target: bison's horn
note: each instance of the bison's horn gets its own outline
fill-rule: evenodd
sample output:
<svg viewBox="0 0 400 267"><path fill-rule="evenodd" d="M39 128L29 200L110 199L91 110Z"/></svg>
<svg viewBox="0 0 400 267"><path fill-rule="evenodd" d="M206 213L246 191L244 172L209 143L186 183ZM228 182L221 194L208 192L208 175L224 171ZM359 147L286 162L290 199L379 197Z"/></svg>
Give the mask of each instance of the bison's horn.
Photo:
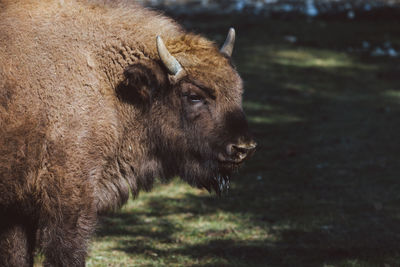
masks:
<svg viewBox="0 0 400 267"><path fill-rule="evenodd" d="M168 70L170 74L175 75L177 75L181 70L182 72L182 67L178 61L170 54L165 45L161 37L157 35L157 48L160 59Z"/></svg>
<svg viewBox="0 0 400 267"><path fill-rule="evenodd" d="M220 50L220 52L224 54L229 57L231 57L233 51L235 40L235 30L232 28L230 28L228 34L228 35L224 44Z"/></svg>

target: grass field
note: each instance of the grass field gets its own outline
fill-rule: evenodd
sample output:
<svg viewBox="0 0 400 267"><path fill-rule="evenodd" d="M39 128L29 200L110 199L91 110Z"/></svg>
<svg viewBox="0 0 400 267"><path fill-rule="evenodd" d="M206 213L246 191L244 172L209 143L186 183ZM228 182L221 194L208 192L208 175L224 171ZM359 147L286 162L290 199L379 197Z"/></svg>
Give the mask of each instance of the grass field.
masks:
<svg viewBox="0 0 400 267"><path fill-rule="evenodd" d="M361 47L364 40L372 46L382 45L389 40L394 47L400 48L400 23L395 21L306 20L300 19L285 20L237 18L178 18L187 27L222 43L229 26L233 25L238 30L234 60L245 82L244 108L260 147L253 158L234 178L230 192L220 198L203 191L191 188L178 180L166 185L158 184L150 194L142 192L137 199L131 201L120 211L103 218L92 244L87 266L364 266L400 266L400 143L397 138L400 131L400 58L382 57L371 57L369 52L347 52ZM297 37L295 44L286 41L288 35Z"/></svg>

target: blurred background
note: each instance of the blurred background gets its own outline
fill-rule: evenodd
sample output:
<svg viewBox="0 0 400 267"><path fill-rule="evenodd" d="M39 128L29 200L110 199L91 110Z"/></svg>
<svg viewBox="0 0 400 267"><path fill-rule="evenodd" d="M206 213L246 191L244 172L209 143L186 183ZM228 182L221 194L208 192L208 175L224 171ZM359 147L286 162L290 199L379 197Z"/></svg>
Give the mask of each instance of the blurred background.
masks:
<svg viewBox="0 0 400 267"><path fill-rule="evenodd" d="M92 246L87 266L382 266L400 266L400 147L398 137L400 130L400 0L347 1L337 0L212 0L143 0L138 2L172 16L188 30L202 34L222 45L230 26L236 27L237 38L233 59L246 85L243 105L259 147L253 158L235 175L229 192L220 198L205 191L194 189L177 179L168 184L158 184L151 193L142 193L121 210L103 219Z"/></svg>

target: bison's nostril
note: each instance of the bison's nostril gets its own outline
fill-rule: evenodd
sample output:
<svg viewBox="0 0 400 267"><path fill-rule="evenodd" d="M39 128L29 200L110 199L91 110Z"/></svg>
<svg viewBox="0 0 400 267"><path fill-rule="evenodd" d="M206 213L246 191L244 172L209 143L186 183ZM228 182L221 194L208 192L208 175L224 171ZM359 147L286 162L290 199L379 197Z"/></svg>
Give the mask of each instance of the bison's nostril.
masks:
<svg viewBox="0 0 400 267"><path fill-rule="evenodd" d="M241 153L247 153L255 149L256 147L256 143L251 143L249 144L245 144L233 145L234 150Z"/></svg>

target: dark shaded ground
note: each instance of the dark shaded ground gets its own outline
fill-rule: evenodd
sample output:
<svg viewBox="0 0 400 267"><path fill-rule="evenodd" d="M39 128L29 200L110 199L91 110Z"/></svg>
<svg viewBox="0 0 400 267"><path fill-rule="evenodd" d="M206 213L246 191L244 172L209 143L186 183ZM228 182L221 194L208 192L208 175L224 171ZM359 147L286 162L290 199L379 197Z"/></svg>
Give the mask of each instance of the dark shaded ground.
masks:
<svg viewBox="0 0 400 267"><path fill-rule="evenodd" d="M237 29L237 42L234 58L246 86L244 105L254 134L260 145L253 159L237 175L229 194L220 199L208 195L188 193L182 197L143 195L146 201L144 208L128 210L106 217L98 234L98 243L105 239L118 240L111 250L124 251L129 258L144 257L154 266L386 266L400 266L400 145L398 140L400 107L400 58L373 57L363 52L347 53L349 47L360 47L363 41L378 45L389 41L395 48L400 47L400 22L393 20L367 21L318 20L312 21L299 19L286 21L236 17L178 17L188 28L208 36L222 44L229 25ZM186 224L203 217L218 224L218 214L228 214L233 218L223 219L224 223L241 218L235 227L195 232L187 232ZM295 44L285 41L288 35L297 37ZM255 236L258 230L266 235ZM249 235L246 228L252 231Z"/></svg>

